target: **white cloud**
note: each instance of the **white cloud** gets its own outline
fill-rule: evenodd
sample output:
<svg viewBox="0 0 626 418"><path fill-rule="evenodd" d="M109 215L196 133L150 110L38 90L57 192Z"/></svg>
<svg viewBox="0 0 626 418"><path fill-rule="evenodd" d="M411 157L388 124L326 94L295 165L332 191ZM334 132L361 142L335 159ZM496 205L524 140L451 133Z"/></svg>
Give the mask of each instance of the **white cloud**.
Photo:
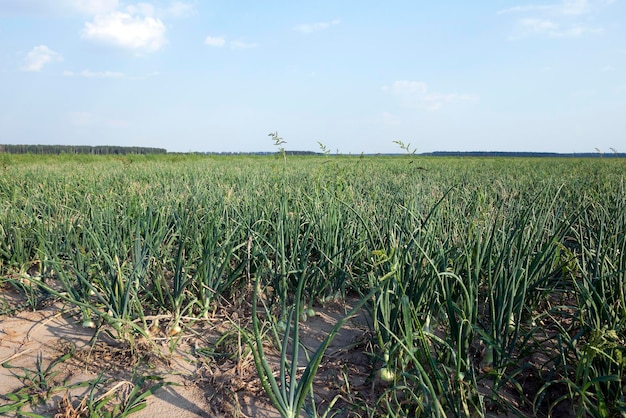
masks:
<svg viewBox="0 0 626 418"><path fill-rule="evenodd" d="M160 19L149 16L140 16L118 11L112 13L95 16L92 22L86 22L82 32L82 37L94 41L110 44L121 47L138 50L156 51L162 47L166 42L165 37L166 28L164 24ZM131 9L130 11L137 11L140 9ZM143 12L149 11L146 7Z"/></svg>
<svg viewBox="0 0 626 418"><path fill-rule="evenodd" d="M603 32L601 27L592 27L587 24L589 16L596 14L602 9L611 4L614 0L563 0L558 3L546 5L528 5L518 6L498 11L498 15L511 14L526 14L527 17L516 19L513 34L509 36L509 40L515 40L535 36L540 36L554 38L578 38L590 34Z"/></svg>
<svg viewBox="0 0 626 418"><path fill-rule="evenodd" d="M234 49L248 49L257 47L259 45L256 43L250 43L242 41L235 40L230 42L230 47Z"/></svg>
<svg viewBox="0 0 626 418"><path fill-rule="evenodd" d="M153 5L149 3L145 3L141 2L136 4L126 6L125 11L131 15L135 14L142 15L148 17L154 17L156 13L156 9Z"/></svg>
<svg viewBox="0 0 626 418"><path fill-rule="evenodd" d="M181 18L191 16L195 11L195 6L194 4L181 1L173 1L166 7L156 6L151 3L142 2L126 6L123 10L130 14L137 14L149 17L168 18Z"/></svg>
<svg viewBox="0 0 626 418"><path fill-rule="evenodd" d="M207 36L205 39L205 44L210 46L217 47L223 47L225 44L225 40L223 37L219 37Z"/></svg>
<svg viewBox="0 0 626 418"><path fill-rule="evenodd" d="M25 71L38 72L47 64L54 61L61 61L63 60L62 56L48 47L44 45L40 45L35 47L27 54L24 65L22 69Z"/></svg>
<svg viewBox="0 0 626 418"><path fill-rule="evenodd" d="M406 106L424 108L430 110L437 110L441 108L446 104L466 102L473 102L479 100L478 96L469 94L451 93L434 93L429 91L429 87L425 82L415 81L400 80L395 82L390 86L384 86L382 91L387 91L392 93L396 96L400 98L402 104Z"/></svg>
<svg viewBox="0 0 626 418"><path fill-rule="evenodd" d="M552 10L555 6L547 5L526 5L524 6L515 6L510 8L499 10L496 14L503 15L501 14L518 13L530 12L541 11Z"/></svg>
<svg viewBox="0 0 626 418"><path fill-rule="evenodd" d="M515 6L510 8L499 10L496 14L531 13L529 12L536 13L556 15L568 15L572 16L588 14L593 12L601 8L608 6L613 3L613 0L563 0L558 3L543 5L529 5Z"/></svg>
<svg viewBox="0 0 626 418"><path fill-rule="evenodd" d="M118 72L107 71L99 72L93 72L88 70L84 70L79 72L65 71L63 73L64 76L71 77L95 78L123 78L125 77L124 73Z"/></svg>
<svg viewBox="0 0 626 418"><path fill-rule="evenodd" d="M525 18L518 21L516 27L516 31L508 38L511 40L521 39L536 35L545 36L553 38L577 38L590 33L598 33L603 30L599 28L588 27L583 25L571 25L564 27L560 24L552 20L536 18Z"/></svg>
<svg viewBox="0 0 626 418"><path fill-rule="evenodd" d="M526 18L520 20L519 23L524 29L533 32L546 32L555 31L559 29L559 25L552 21L551 20L534 18Z"/></svg>
<svg viewBox="0 0 626 418"><path fill-rule="evenodd" d="M164 11L164 15L178 18L187 17L193 15L195 12L195 5L191 3L180 1L173 1Z"/></svg>
<svg viewBox="0 0 626 418"><path fill-rule="evenodd" d="M577 25L549 34L553 37L558 38L578 38L588 34L597 34L603 32L603 28L591 27L583 25Z"/></svg>
<svg viewBox="0 0 626 418"><path fill-rule="evenodd" d="M214 47L223 47L227 44L226 38L219 36L220 37L214 36L206 36L204 43L209 46ZM234 40L227 43L232 50L233 49L239 49L237 50L249 49L257 47L259 45L256 43L251 43L238 40Z"/></svg>
<svg viewBox="0 0 626 418"><path fill-rule="evenodd" d="M304 24L300 24L292 28L296 31L304 33L310 33L319 31L327 29L340 23L340 19L335 19L328 22L321 22Z"/></svg>
<svg viewBox="0 0 626 418"><path fill-rule="evenodd" d="M571 15L578 15L587 13L589 11L590 5L587 0L564 0L561 5L560 12L564 14Z"/></svg>
<svg viewBox="0 0 626 418"><path fill-rule="evenodd" d="M70 6L72 8L79 12L86 14L93 15L101 14L111 12L117 9L119 5L119 0L65 0Z"/></svg>
<svg viewBox="0 0 626 418"><path fill-rule="evenodd" d="M391 87L384 86L383 88L386 92L389 90L398 95L411 94L424 94L427 92L428 88L427 84L423 82L417 81L410 81L403 80L399 81L395 81Z"/></svg>

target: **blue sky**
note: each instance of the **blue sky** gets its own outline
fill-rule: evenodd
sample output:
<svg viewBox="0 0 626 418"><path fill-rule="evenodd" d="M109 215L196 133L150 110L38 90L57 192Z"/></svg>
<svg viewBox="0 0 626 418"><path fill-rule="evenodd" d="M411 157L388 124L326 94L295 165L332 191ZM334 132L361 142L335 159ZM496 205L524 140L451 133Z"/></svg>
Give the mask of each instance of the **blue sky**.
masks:
<svg viewBox="0 0 626 418"><path fill-rule="evenodd" d="M266 151L274 149L268 133L275 131L287 141L286 149L318 151L318 140L334 152L355 153L401 152L393 141L400 140L421 152L481 150L567 152L626 151L626 6L624 0L448 1L429 2L409 1L245 1L155 0L142 2L115 0L0 0L0 143L118 145L163 147L171 151Z"/></svg>

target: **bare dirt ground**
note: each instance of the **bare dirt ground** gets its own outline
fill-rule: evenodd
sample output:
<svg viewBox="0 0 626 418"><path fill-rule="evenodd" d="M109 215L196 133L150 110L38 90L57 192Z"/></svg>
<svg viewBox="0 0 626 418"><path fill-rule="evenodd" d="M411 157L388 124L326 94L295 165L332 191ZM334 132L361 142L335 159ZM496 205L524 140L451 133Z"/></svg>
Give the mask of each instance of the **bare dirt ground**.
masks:
<svg viewBox="0 0 626 418"><path fill-rule="evenodd" d="M131 403L133 387L146 389L160 381L151 379L137 380L141 376L157 376L167 383L146 398L146 407L131 416L151 418L159 416L174 417L279 417L260 385L252 356L236 327L239 315L221 314L183 330L173 350L172 337L167 336L162 324L151 341L136 339L132 345L120 343L102 331L94 338L95 330L82 326L79 318L69 309L56 300L46 306L21 310L0 316L0 386L0 409L9 407L8 416L20 415L10 405L21 399L28 399L19 409L48 417L71 418L87 416L84 407L86 401L96 402L110 395L109 405ZM360 416L357 407L375 391L380 390L372 376L373 367L364 345L369 343L367 319L364 313L349 320L330 345L317 374L314 389L319 410L324 411L335 398L334 410L342 411L337 416ZM316 308L316 315L301 325L303 344L313 352L334 325L345 313L345 305L333 303ZM6 304L19 305L24 300L10 288L2 288L0 297ZM268 346L269 360L277 368L278 351Z"/></svg>

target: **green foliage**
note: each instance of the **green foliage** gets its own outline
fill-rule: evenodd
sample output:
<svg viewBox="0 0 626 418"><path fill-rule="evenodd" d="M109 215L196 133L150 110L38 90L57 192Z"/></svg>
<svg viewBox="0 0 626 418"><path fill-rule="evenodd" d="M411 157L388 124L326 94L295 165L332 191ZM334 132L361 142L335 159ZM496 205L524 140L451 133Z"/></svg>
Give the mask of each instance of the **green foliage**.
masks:
<svg viewBox="0 0 626 418"><path fill-rule="evenodd" d="M244 305L254 291L255 327L247 331L269 390L290 413L313 405L301 399L311 396L307 381L315 375L315 356L306 379L292 377L300 310L351 294L361 294L372 319L372 366L386 386L380 397L363 407L373 415L482 415L490 411L543 414L564 406L596 416L612 416L624 412L626 324L626 199L623 161L617 158L585 159L431 158L415 155L409 144L396 141L416 165L401 157L287 156L284 140L275 132L269 135L280 152L275 156L45 156L38 160L22 155L3 156L0 177L0 276L27 295L32 308L48 292L80 310L85 322L126 341L148 333L148 316L160 317L174 340L174 332L228 303ZM264 363L258 336L270 335L283 348L285 366L274 387ZM533 397L525 393L529 376L539 376L542 382ZM534 353L542 361L527 362Z"/></svg>
<svg viewBox="0 0 626 418"><path fill-rule="evenodd" d="M22 145L0 144L0 155L4 153L11 154L83 154L106 155L112 154L116 155L135 154L165 154L166 150L161 148L139 147L107 146L80 146L58 145Z"/></svg>

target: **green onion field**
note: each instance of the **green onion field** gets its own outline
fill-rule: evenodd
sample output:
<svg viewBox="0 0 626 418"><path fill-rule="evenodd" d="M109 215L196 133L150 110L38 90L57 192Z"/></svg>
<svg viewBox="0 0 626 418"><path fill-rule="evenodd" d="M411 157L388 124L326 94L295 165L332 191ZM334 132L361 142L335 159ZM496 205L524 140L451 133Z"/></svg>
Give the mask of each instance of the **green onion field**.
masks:
<svg viewBox="0 0 626 418"><path fill-rule="evenodd" d="M181 334L197 332L220 311L220 322L233 324L263 395L280 416L418 417L535 416L625 417L626 411L626 161L619 158L498 158L398 156L290 156L283 151L273 155L206 156L178 154L107 156L73 155L0 155L0 311L5 316L39 308L42 302L61 304L80 326L131 346L152 338L151 325L167 338L165 355L175 349ZM366 313L368 331L353 349L369 358L364 385L350 385L350 375L328 400L316 394L316 376L325 360L326 349L345 322L328 331L317 349L303 353L300 342L303 323L330 302L345 305L345 321L353 313ZM147 378L135 387L145 395L123 412L129 415L142 408L144 400L166 383ZM15 414L21 406L16 395L0 399L0 412ZM18 291L23 302L15 306L3 295ZM91 416L107 416L93 400ZM208 343L196 351L216 352Z"/></svg>

